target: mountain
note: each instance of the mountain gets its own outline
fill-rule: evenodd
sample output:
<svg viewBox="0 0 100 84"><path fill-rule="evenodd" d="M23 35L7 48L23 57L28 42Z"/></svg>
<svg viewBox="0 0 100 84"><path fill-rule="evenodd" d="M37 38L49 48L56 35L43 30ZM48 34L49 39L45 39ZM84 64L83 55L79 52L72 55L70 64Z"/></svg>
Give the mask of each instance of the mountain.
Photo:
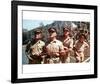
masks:
<svg viewBox="0 0 100 84"><path fill-rule="evenodd" d="M52 27L56 28L57 32L58 35L62 35L63 31L63 27L65 27L65 26L69 28L71 30L76 29L74 28L78 28L78 29L82 27L82 29L88 29L89 31L89 27L90 23L89 22L85 22L73 21L54 21L53 23L49 24L45 25L47 26L42 25L36 28L29 31L28 32L25 28L23 32L26 32L22 34L25 34L22 36L26 39L23 39L23 43L27 40L32 38L34 35L34 31L38 29L40 29L42 31L44 38L43 38L46 42L48 35L48 29Z"/></svg>

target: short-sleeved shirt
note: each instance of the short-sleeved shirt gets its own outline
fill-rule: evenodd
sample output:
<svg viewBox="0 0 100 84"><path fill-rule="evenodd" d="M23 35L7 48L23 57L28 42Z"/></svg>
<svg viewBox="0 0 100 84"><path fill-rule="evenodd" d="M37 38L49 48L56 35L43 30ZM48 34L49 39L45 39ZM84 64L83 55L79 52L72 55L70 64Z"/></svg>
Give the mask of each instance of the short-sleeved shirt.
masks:
<svg viewBox="0 0 100 84"><path fill-rule="evenodd" d="M45 43L41 40L40 40L35 43L34 44L30 43L31 44L30 47L30 53L33 55L39 55L43 50L44 45L45 47Z"/></svg>
<svg viewBox="0 0 100 84"><path fill-rule="evenodd" d="M75 47L78 52L84 52L85 48L90 46L84 41L82 44L78 39L75 43L74 47Z"/></svg>
<svg viewBox="0 0 100 84"><path fill-rule="evenodd" d="M69 37L63 40L63 45L69 48L73 48L73 39Z"/></svg>
<svg viewBox="0 0 100 84"><path fill-rule="evenodd" d="M62 42L56 39L56 40L51 41L46 47L47 51L47 54L51 56L54 54L52 53L58 53L64 49Z"/></svg>

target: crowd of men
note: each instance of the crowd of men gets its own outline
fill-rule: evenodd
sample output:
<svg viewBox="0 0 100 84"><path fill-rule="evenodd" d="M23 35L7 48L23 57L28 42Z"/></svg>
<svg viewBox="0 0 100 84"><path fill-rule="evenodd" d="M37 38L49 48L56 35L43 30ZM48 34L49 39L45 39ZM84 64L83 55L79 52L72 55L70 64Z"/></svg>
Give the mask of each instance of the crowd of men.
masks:
<svg viewBox="0 0 100 84"><path fill-rule="evenodd" d="M32 37L32 40L28 42L28 44L26 46L26 52L25 50L26 56L27 56L29 60L29 64L49 64L64 63L70 63L71 56L71 52L74 51L74 55L76 63L80 63L84 61L84 56L85 58L84 51L87 48L89 48L89 45L87 41L86 35L83 33L81 33L77 35L78 37L77 39L73 39L73 36L70 36L70 30L66 27L63 28L63 35L58 37L60 38L58 40L57 36L57 32L55 28L52 27L48 29L49 36L47 40L47 42L42 41L42 32L41 30L37 30L35 31L35 35L33 39Z"/></svg>

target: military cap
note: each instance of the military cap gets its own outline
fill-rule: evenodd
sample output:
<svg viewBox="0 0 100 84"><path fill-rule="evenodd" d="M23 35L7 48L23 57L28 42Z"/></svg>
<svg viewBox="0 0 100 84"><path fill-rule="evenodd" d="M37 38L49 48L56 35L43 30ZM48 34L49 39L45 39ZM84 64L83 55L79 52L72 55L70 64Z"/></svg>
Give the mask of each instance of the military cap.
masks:
<svg viewBox="0 0 100 84"><path fill-rule="evenodd" d="M50 28L49 27L48 32L56 32L56 29L54 28Z"/></svg>
<svg viewBox="0 0 100 84"><path fill-rule="evenodd" d="M69 31L69 28L65 27L63 27L63 31Z"/></svg>
<svg viewBox="0 0 100 84"><path fill-rule="evenodd" d="M43 32L41 30L37 30L33 33L38 34Z"/></svg>

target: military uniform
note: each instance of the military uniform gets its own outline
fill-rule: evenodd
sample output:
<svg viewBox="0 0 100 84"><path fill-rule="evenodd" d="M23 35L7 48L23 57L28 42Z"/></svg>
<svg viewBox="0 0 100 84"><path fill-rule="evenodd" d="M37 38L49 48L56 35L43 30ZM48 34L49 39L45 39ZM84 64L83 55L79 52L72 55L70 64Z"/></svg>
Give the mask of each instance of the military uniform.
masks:
<svg viewBox="0 0 100 84"><path fill-rule="evenodd" d="M30 40L26 47L26 54L29 60L29 64L41 64L42 59L41 56L40 56L43 51L43 46L44 48L45 44L42 40L38 39L36 42L36 39L33 39L31 42ZM40 31L36 31L35 34L40 33L42 33Z"/></svg>
<svg viewBox="0 0 100 84"><path fill-rule="evenodd" d="M49 57L47 60L49 61L47 62L51 64L54 63L60 63L60 55L59 57L60 53L60 51L61 53L63 49L63 45L62 42L56 39L56 40L51 41L46 47L47 51L47 53ZM57 54L58 54L58 55L57 56Z"/></svg>
<svg viewBox="0 0 100 84"><path fill-rule="evenodd" d="M68 52L66 52L66 55L65 62L68 63L70 62L70 55L73 48L73 39L72 38L68 36L65 40L64 38L63 41L62 41L64 46L68 48Z"/></svg>
<svg viewBox="0 0 100 84"><path fill-rule="evenodd" d="M66 57L65 55L63 59L62 57L64 63L69 63L70 61L70 54L73 48L73 40L70 36L70 29L69 29L66 27L64 27L63 30L64 34L62 38L61 37L62 44L63 42L65 53L66 51ZM67 36L64 35L67 34Z"/></svg>
<svg viewBox="0 0 100 84"><path fill-rule="evenodd" d="M47 59L47 63L50 64L56 63L60 63L60 55L62 54L60 54L63 50L64 48L62 42L56 39L56 29L52 28L48 28L50 29L48 30L50 35L50 39L53 38L53 40L52 40L48 43L46 47L48 58Z"/></svg>
<svg viewBox="0 0 100 84"><path fill-rule="evenodd" d="M89 46L84 40L84 42L80 42L78 39L75 43L74 48L75 46L75 52L76 62L83 62L84 60L84 51L86 47L90 47Z"/></svg>
<svg viewBox="0 0 100 84"><path fill-rule="evenodd" d="M40 54L43 52L43 48L45 45L46 44L42 41L40 40L35 43L33 42L28 42L30 43L26 46L28 47L29 46L28 50L29 48L29 50L26 51L28 55L29 60L29 64L40 64L42 59L41 58Z"/></svg>

